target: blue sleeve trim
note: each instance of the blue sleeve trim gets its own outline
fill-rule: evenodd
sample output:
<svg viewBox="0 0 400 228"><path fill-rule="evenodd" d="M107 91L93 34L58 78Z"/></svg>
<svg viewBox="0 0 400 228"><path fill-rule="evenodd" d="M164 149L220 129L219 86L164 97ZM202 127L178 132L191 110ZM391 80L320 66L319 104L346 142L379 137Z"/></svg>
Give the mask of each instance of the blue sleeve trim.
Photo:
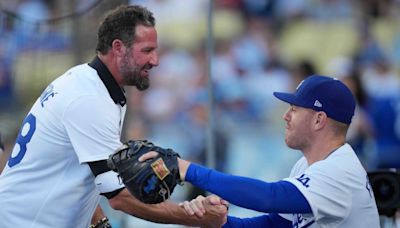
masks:
<svg viewBox="0 0 400 228"><path fill-rule="evenodd" d="M231 175L223 173L192 163L189 167L185 179L187 181L198 187L213 193L223 198L233 204L242 207L262 212L289 213L312 213L311 207L306 199L296 186L286 181L281 181L270 183L251 178Z"/></svg>
<svg viewBox="0 0 400 228"><path fill-rule="evenodd" d="M269 228L273 227L286 228L292 228L292 222L288 220L287 220L275 213L271 213L271 214L250 218L245 218L243 219L235 217L229 216L228 217L227 223L222 227L225 228L243 228L247 227L256 228Z"/></svg>

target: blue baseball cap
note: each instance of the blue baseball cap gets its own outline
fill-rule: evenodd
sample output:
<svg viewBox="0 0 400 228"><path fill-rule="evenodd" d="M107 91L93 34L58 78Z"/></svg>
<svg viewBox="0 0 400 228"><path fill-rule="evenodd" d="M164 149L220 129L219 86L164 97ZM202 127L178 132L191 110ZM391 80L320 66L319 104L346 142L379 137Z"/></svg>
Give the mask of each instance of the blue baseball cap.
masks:
<svg viewBox="0 0 400 228"><path fill-rule="evenodd" d="M335 120L346 124L350 124L354 113L356 104L355 99L351 91L344 83L337 79L331 77L316 75L312 75L303 80L297 87L295 93L273 92L274 96L283 101L296 106L312 109L316 111L321 111L326 112L327 116Z"/></svg>

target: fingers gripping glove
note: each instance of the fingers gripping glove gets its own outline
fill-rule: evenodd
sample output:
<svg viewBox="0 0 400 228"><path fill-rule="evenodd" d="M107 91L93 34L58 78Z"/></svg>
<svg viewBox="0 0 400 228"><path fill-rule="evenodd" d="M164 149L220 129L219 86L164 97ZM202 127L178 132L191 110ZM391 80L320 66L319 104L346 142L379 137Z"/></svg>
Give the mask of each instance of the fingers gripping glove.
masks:
<svg viewBox="0 0 400 228"><path fill-rule="evenodd" d="M162 202L169 198L177 184L182 184L180 178L177 158L181 156L171 149L166 149L156 146L152 143L146 140L130 140L110 156L107 162L109 168L118 173L125 186L131 194L144 203L153 204ZM142 162L137 161L141 155L151 151L159 152L157 156Z"/></svg>

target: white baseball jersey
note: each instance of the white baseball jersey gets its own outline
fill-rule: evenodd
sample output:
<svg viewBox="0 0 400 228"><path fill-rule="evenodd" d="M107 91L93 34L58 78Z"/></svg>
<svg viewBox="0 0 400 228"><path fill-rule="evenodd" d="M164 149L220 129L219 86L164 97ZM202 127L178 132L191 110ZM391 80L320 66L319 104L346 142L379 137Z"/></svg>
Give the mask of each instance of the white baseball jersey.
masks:
<svg viewBox="0 0 400 228"><path fill-rule="evenodd" d="M289 178L283 179L293 184L300 190L310 204L312 210L312 214L281 214L279 215L291 221L294 227L308 227L312 228L321 227L359 228L372 227L380 227L379 222L379 217L373 192L368 180L367 174L350 145L345 144L329 155L326 159L316 162L309 166L304 156L293 167Z"/></svg>
<svg viewBox="0 0 400 228"><path fill-rule="evenodd" d="M50 84L33 106L23 123L10 159L0 177L0 227L5 228L25 227L30 228L52 228L56 227L75 228L87 228L90 223L91 217L99 201L100 196L95 184L95 178L86 162L107 159L109 155L122 145L120 139L121 130L126 108L123 92L107 70L99 75L96 70L84 63L69 70Z"/></svg>

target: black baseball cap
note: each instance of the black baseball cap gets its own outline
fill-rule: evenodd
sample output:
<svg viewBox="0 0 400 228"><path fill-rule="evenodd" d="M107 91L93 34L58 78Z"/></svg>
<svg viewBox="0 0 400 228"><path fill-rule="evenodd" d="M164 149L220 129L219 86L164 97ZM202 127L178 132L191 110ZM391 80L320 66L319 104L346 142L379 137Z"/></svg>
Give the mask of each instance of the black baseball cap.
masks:
<svg viewBox="0 0 400 228"><path fill-rule="evenodd" d="M337 79L330 77L318 75L312 75L303 80L297 87L295 93L273 92L274 96L281 100L293 105L297 106L325 112L327 116L335 120L346 124L350 124L354 113L356 104L355 99L351 91L344 83Z"/></svg>

